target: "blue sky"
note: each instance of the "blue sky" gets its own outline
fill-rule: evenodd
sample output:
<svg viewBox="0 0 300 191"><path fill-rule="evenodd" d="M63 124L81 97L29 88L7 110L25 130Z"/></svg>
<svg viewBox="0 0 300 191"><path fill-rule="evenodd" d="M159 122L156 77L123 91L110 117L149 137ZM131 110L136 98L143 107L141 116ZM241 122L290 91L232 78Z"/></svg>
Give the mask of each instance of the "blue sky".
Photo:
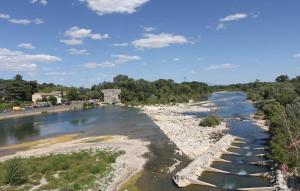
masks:
<svg viewBox="0 0 300 191"><path fill-rule="evenodd" d="M254 81L256 79L271 81L280 74L287 74L292 77L298 75L300 71L300 10L300 0L294 0L193 0L22 0L0 0L0 78L8 79L20 72L28 80L36 79L40 82L47 82L86 87L104 81L110 81L116 74L125 74L134 78L143 78L149 80L155 80L161 78L169 78L179 82L184 80L191 81L202 81L211 84L224 84Z"/></svg>

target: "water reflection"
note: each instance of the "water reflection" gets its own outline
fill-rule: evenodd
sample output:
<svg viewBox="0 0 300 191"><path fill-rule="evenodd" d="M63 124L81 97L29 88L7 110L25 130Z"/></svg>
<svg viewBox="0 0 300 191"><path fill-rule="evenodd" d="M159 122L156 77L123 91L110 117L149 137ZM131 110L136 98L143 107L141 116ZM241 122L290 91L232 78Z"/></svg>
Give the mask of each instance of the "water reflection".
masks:
<svg viewBox="0 0 300 191"><path fill-rule="evenodd" d="M4 145L20 143L26 141L64 134L83 132L87 135L106 135L110 134L119 135L126 135L132 137L143 137L145 138L157 134L158 129L154 123L144 114L140 114L138 110L130 108L123 108L111 106L107 107L97 108L89 110L82 110L35 116L3 120L0 121L0 145Z"/></svg>

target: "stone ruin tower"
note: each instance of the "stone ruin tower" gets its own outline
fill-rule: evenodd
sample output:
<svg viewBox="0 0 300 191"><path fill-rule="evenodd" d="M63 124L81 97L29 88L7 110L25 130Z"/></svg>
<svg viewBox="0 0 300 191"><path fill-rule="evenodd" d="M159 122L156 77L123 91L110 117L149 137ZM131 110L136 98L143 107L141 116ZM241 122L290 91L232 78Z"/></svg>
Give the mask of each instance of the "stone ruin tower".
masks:
<svg viewBox="0 0 300 191"><path fill-rule="evenodd" d="M116 104L121 103L121 98L120 93L121 95L121 89L104 89L100 91L103 93L104 97L104 103L111 104Z"/></svg>

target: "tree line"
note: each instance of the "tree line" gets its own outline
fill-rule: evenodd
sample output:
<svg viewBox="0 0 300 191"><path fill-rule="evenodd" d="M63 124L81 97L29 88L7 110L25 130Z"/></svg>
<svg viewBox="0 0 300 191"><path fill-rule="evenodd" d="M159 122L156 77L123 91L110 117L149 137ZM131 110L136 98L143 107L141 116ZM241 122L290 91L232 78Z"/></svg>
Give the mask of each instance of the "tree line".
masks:
<svg viewBox="0 0 300 191"><path fill-rule="evenodd" d="M51 83L46 83L40 84L35 81L24 81L22 76L18 74L12 79L6 80L0 79L0 99L3 106L6 103L16 103L30 101L33 93L40 92L44 92L48 93L52 91L61 91L65 99L71 100L79 100L98 99L103 100L103 95L101 92L102 89L108 89L117 88L122 90L121 95L122 103L135 105L140 104L147 104L185 102L189 101L191 99L197 100L204 99L210 94L210 90L207 84L198 82L189 82L177 83L172 80L159 79L155 81L149 81L141 79L136 80L125 75L119 75L114 78L112 82L104 82L94 85L90 88L78 87L68 87Z"/></svg>

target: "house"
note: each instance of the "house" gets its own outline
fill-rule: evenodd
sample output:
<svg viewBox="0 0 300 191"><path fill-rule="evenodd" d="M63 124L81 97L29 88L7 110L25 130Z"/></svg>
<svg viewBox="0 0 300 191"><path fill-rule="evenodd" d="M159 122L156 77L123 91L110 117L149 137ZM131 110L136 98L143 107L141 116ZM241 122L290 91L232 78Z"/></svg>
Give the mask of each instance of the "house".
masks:
<svg viewBox="0 0 300 191"><path fill-rule="evenodd" d="M103 93L104 97L104 103L113 104L121 103L121 98L120 93L121 95L121 90L119 89L104 89L100 91Z"/></svg>
<svg viewBox="0 0 300 191"><path fill-rule="evenodd" d="M37 103L37 101L42 100L48 100L49 98L49 97L53 96L57 98L57 104L61 104L62 102L62 92L58 91L52 91L54 92L46 93L38 92L32 95L32 101L33 103Z"/></svg>

